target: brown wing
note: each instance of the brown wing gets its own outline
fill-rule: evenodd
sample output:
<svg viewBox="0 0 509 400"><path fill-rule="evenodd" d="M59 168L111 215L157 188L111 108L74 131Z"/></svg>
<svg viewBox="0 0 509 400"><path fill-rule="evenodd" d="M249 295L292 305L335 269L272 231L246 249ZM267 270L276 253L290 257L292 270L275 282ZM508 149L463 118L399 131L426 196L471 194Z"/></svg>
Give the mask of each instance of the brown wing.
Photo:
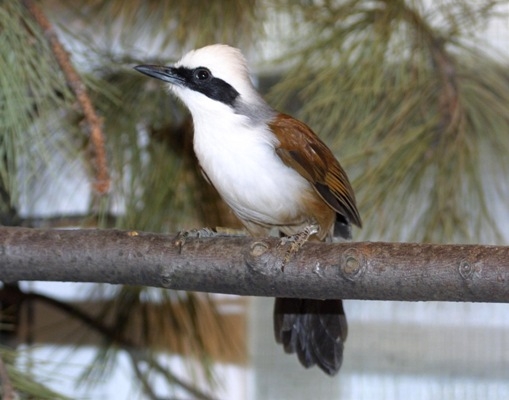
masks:
<svg viewBox="0 0 509 400"><path fill-rule="evenodd" d="M345 172L330 150L307 125L285 114L279 114L269 125L281 144L276 148L276 152L284 163L298 172L313 185L316 191L327 204L338 213L344 216L352 223L361 227L361 220L357 209L353 190Z"/></svg>

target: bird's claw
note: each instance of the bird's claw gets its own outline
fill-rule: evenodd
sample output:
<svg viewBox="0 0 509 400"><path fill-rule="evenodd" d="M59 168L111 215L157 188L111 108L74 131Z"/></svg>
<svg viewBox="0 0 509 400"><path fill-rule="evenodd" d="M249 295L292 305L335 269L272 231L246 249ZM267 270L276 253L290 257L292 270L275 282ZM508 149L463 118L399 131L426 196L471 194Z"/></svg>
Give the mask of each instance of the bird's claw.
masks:
<svg viewBox="0 0 509 400"><path fill-rule="evenodd" d="M280 246L283 246L289 243L290 247L286 252L282 263L281 270L284 271L284 267L290 260L300 249L308 240L310 236L311 236L319 231L319 226L313 224L305 227L302 231L290 236L286 236L281 238L280 242Z"/></svg>

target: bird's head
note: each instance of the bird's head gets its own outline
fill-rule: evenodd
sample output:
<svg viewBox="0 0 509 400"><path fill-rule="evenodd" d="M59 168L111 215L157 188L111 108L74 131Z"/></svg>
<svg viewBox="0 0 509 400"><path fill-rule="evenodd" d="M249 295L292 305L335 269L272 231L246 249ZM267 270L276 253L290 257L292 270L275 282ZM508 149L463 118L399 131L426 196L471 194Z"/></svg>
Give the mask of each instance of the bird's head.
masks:
<svg viewBox="0 0 509 400"><path fill-rule="evenodd" d="M266 117L271 111L267 104L263 101L251 82L246 61L240 50L227 45L215 44L191 51L183 56L179 61L172 66L142 65L134 67L137 71L168 83L171 91L179 97L194 115L204 112L213 112L227 107L237 114L245 114L253 119Z"/></svg>

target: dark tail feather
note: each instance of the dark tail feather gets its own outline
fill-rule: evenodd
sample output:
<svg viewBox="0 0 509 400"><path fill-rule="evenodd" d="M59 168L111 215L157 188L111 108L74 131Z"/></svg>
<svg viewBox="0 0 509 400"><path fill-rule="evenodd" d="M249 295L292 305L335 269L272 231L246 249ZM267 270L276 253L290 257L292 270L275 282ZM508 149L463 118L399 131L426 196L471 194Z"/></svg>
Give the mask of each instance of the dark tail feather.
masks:
<svg viewBox="0 0 509 400"><path fill-rule="evenodd" d="M336 374L341 366L343 355L343 344L347 336L347 323L341 300L316 300L308 299L276 298L274 313L274 326L276 341L282 344L287 353L297 353L299 360L304 367L308 368L316 364L325 372L331 376Z"/></svg>

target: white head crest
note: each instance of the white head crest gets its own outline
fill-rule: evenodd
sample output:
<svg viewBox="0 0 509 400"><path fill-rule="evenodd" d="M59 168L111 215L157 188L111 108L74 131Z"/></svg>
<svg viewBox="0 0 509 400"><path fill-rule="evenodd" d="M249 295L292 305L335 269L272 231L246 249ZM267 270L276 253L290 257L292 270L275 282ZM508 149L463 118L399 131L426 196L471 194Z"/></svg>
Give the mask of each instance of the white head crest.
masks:
<svg viewBox="0 0 509 400"><path fill-rule="evenodd" d="M205 67L209 69L214 77L221 79L228 83L238 91L244 99L248 100L254 97L259 97L251 81L246 60L239 49L223 44L214 44L190 51L181 58L175 65L175 67L183 67L191 69L199 67Z"/></svg>

